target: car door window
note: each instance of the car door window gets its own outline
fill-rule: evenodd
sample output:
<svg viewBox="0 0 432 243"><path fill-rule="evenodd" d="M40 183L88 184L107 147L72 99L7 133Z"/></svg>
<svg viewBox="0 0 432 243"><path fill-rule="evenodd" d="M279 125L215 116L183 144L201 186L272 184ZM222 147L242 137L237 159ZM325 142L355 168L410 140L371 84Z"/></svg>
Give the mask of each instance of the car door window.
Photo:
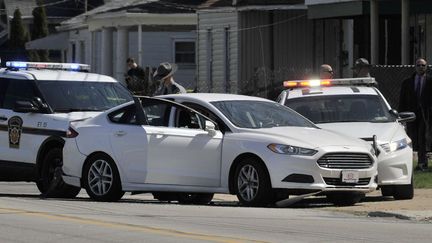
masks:
<svg viewBox="0 0 432 243"><path fill-rule="evenodd" d="M142 102L142 106L146 115L148 123L148 125L155 126L163 126L168 127L169 123L170 113L172 105L162 100L154 99L143 99Z"/></svg>
<svg viewBox="0 0 432 243"><path fill-rule="evenodd" d="M35 90L33 83L27 80L13 80L13 82L9 82L6 89L4 96L3 104L2 107L6 109L12 109L14 108L17 101L33 101L33 99L37 96Z"/></svg>
<svg viewBox="0 0 432 243"><path fill-rule="evenodd" d="M201 119L198 114L190 110L180 107L181 108L177 108L177 113L175 127L183 128L202 129L203 129L203 122Z"/></svg>
<svg viewBox="0 0 432 243"><path fill-rule="evenodd" d="M114 123L123 124L137 125L138 124L136 112L136 108L134 104L133 104L111 113L108 116L110 121Z"/></svg>
<svg viewBox="0 0 432 243"><path fill-rule="evenodd" d="M216 130L220 130L223 132L231 130L223 123L223 122L220 118L216 116L213 112L206 108L200 105L194 103L188 102L184 102L183 105L187 106L193 109L206 116L215 122L216 122L216 126L215 128Z"/></svg>

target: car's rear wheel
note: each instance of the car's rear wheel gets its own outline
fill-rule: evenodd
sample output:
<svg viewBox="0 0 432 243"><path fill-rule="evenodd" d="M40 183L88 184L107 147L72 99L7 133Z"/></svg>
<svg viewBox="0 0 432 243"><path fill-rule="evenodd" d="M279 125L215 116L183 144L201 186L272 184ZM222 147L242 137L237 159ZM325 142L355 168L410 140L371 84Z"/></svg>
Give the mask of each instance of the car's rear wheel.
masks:
<svg viewBox="0 0 432 243"><path fill-rule="evenodd" d="M268 175L267 171L265 167L257 158L249 157L240 162L237 167L234 175L234 179L236 194L241 204L245 206L265 206L269 204L271 200L272 196L272 191L270 179Z"/></svg>
<svg viewBox="0 0 432 243"><path fill-rule="evenodd" d="M125 194L122 190L120 176L116 166L114 162L108 155L102 154L97 154L89 158L89 159L85 165L83 171L83 185L86 190L88 195L94 200L99 201L118 201Z"/></svg>
<svg viewBox="0 0 432 243"><path fill-rule="evenodd" d="M393 195L394 199L399 200L408 200L413 198L414 196L414 192L413 177L411 177L411 183L406 185L395 185L393 191Z"/></svg>
<svg viewBox="0 0 432 243"><path fill-rule="evenodd" d="M336 192L338 193L333 193L327 194L327 199L335 205L338 206L350 206L355 204L359 202L365 197L365 193L355 192Z"/></svg>
<svg viewBox="0 0 432 243"><path fill-rule="evenodd" d="M37 187L44 197L60 198L74 198L80 192L81 188L69 185L64 182L62 178L62 148L53 148L46 154L42 162L42 166L40 175L40 179L36 183Z"/></svg>
<svg viewBox="0 0 432 243"><path fill-rule="evenodd" d="M196 204L203 205L208 204L212 201L214 194L212 193L179 193L177 194L178 198L178 202L181 204Z"/></svg>

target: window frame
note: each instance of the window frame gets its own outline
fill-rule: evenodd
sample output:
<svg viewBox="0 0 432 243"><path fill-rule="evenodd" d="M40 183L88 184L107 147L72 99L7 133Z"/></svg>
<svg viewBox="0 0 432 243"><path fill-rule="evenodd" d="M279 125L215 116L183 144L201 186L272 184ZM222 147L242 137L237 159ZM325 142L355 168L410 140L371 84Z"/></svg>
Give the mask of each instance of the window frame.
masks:
<svg viewBox="0 0 432 243"><path fill-rule="evenodd" d="M173 62L182 67L188 67L193 68L196 66L197 62L196 53L197 53L196 48L196 40L191 38L174 38L173 41L173 54L172 52L173 58ZM193 53L180 53L183 54L193 54L194 58L194 62L193 63L189 62L179 62L177 59L177 48L176 44L179 43L193 43L194 47Z"/></svg>

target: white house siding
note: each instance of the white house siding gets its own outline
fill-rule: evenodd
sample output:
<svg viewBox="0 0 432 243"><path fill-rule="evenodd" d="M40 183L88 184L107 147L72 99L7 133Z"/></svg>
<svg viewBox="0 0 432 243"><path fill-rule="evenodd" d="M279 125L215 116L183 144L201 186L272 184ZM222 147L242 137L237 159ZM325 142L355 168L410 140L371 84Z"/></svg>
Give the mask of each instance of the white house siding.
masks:
<svg viewBox="0 0 432 243"><path fill-rule="evenodd" d="M91 52L92 54L91 36L90 32L86 29L76 29L78 30L69 31L69 47L67 51L67 56L66 58L67 62L73 62L90 64L92 60ZM73 54L73 50L72 45L75 45L75 54ZM73 55L75 55L75 60L73 60Z"/></svg>
<svg viewBox="0 0 432 243"><path fill-rule="evenodd" d="M220 12L198 11L198 32L197 55L198 65L197 69L198 81L198 90L201 92L217 92L238 93L238 16L236 12L228 10L220 10ZM228 46L225 48L226 36L228 32ZM207 43L210 36L211 42ZM212 53L207 53L209 49ZM226 63L227 59L229 63Z"/></svg>

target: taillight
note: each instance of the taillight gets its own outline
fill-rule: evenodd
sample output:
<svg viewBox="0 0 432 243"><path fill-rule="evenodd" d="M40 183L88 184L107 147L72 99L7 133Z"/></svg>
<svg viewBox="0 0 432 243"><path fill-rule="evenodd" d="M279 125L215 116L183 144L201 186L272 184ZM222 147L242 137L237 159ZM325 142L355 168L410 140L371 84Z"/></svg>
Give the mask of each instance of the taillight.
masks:
<svg viewBox="0 0 432 243"><path fill-rule="evenodd" d="M74 138L78 136L79 134L78 132L73 129L73 128L69 126L69 127L66 133L66 137L69 138Z"/></svg>

